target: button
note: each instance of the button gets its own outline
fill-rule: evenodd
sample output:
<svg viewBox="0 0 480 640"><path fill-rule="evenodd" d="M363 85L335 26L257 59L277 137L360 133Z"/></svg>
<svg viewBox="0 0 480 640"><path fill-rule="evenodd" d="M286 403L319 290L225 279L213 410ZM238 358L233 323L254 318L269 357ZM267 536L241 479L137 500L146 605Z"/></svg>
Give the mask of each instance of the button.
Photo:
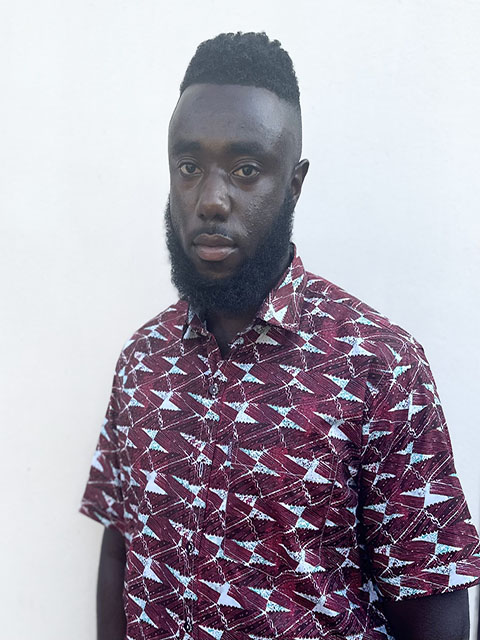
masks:
<svg viewBox="0 0 480 640"><path fill-rule="evenodd" d="M208 390L210 394L212 397L216 397L217 396L219 392L219 388L218 384L214 382L215 383L210 384L208 388Z"/></svg>
<svg viewBox="0 0 480 640"><path fill-rule="evenodd" d="M185 621L184 626L186 632L190 634L193 629L193 625L192 622L188 617Z"/></svg>
<svg viewBox="0 0 480 640"><path fill-rule="evenodd" d="M190 541L189 541L186 546L186 550L188 555L190 555L192 554L194 550L194 546L192 542Z"/></svg>

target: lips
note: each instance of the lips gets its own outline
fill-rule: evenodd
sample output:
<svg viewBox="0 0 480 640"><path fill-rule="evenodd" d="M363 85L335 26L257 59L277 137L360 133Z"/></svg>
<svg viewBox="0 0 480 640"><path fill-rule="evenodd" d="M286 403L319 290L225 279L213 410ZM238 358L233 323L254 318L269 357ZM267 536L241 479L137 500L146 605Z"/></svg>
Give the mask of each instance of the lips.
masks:
<svg viewBox="0 0 480 640"><path fill-rule="evenodd" d="M218 234L207 234L203 233L195 237L193 243L194 249L198 256L202 260L216 262L224 260L236 250L235 243L229 237Z"/></svg>

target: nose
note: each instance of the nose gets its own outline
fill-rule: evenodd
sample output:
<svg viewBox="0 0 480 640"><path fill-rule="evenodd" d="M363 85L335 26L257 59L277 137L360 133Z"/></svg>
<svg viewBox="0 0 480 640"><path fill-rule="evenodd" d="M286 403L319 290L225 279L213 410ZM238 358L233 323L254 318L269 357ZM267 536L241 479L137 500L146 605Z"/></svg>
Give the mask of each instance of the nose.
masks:
<svg viewBox="0 0 480 640"><path fill-rule="evenodd" d="M209 172L204 178L200 187L200 192L197 204L197 215L203 220L225 220L229 215L231 206L228 181L228 176L222 175L222 172L215 170Z"/></svg>

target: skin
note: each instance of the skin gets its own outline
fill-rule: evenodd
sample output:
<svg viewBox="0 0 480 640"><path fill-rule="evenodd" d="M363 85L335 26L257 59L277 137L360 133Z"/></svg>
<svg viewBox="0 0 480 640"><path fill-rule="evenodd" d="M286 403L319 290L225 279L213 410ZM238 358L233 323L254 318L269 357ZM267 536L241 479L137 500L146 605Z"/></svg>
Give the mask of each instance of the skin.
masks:
<svg viewBox="0 0 480 640"><path fill-rule="evenodd" d="M383 609L396 640L469 640L469 623L468 592L463 590L449 593L396 602L384 602ZM99 570L97 593L97 640L125 640L126 622L122 596L125 565L125 547L123 537L116 529L107 528L104 533Z"/></svg>
<svg viewBox="0 0 480 640"><path fill-rule="evenodd" d="M396 640L469 640L469 619L468 596L467 590L462 590L449 593L429 596L397 602L385 602L383 609Z"/></svg>
<svg viewBox="0 0 480 640"><path fill-rule="evenodd" d="M274 221L288 188L296 204L309 166L307 159L300 161L301 131L299 114L295 108L266 89L233 85L202 85L189 86L180 98L171 120L169 130L170 203L173 227L179 236L184 250L201 274L213 280L220 279L232 274L246 258L251 256ZM207 326L214 335L224 357L228 354L228 343L253 320L256 309L246 309L242 314L207 313ZM202 244L208 234L216 234L216 242L225 244L214 247ZM275 276L280 277L290 259L287 250Z"/></svg>
<svg viewBox="0 0 480 640"><path fill-rule="evenodd" d="M171 119L169 130L170 203L173 223L185 250L200 273L214 280L223 278L233 273L247 256L251 256L276 216L288 189L295 202L298 200L309 165L308 160L300 160L301 146L301 126L299 113L290 105L265 89L232 85L192 85L182 94ZM467 591L457 592L396 602L384 602L384 612L397 640L468 640L469 628ZM125 640L125 616L122 597L125 566L125 547L122 535L114 529L106 529L102 544L97 595L98 640ZM224 357L228 356L229 344L240 330L244 329L253 319L256 309L245 309L244 313L233 316L225 313L207 314L207 326L215 337ZM287 252L277 272L279 277L287 265L289 256Z"/></svg>
<svg viewBox="0 0 480 640"><path fill-rule="evenodd" d="M105 528L101 548L97 586L97 640L124 640L126 631L126 619L122 598L126 560L126 553L124 540L122 535L116 528Z"/></svg>

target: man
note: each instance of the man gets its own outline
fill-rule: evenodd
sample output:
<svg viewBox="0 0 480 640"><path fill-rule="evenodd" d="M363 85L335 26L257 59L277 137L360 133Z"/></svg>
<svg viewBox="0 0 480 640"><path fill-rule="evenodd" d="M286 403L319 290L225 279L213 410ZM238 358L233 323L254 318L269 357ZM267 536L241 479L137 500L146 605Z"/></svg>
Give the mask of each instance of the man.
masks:
<svg viewBox="0 0 480 640"><path fill-rule="evenodd" d="M101 555L98 591L98 638L230 640L288 638L459 640L468 638L468 600L465 588L479 582L480 547L453 464L450 441L435 387L422 349L413 338L366 305L325 280L306 272L290 241L293 214L309 164L301 158L301 120L297 80L288 54L263 34L223 34L200 45L187 70L169 129L170 196L165 218L173 281L182 299L142 327L124 347L117 366L110 403L92 467L81 511L106 525Z"/></svg>

